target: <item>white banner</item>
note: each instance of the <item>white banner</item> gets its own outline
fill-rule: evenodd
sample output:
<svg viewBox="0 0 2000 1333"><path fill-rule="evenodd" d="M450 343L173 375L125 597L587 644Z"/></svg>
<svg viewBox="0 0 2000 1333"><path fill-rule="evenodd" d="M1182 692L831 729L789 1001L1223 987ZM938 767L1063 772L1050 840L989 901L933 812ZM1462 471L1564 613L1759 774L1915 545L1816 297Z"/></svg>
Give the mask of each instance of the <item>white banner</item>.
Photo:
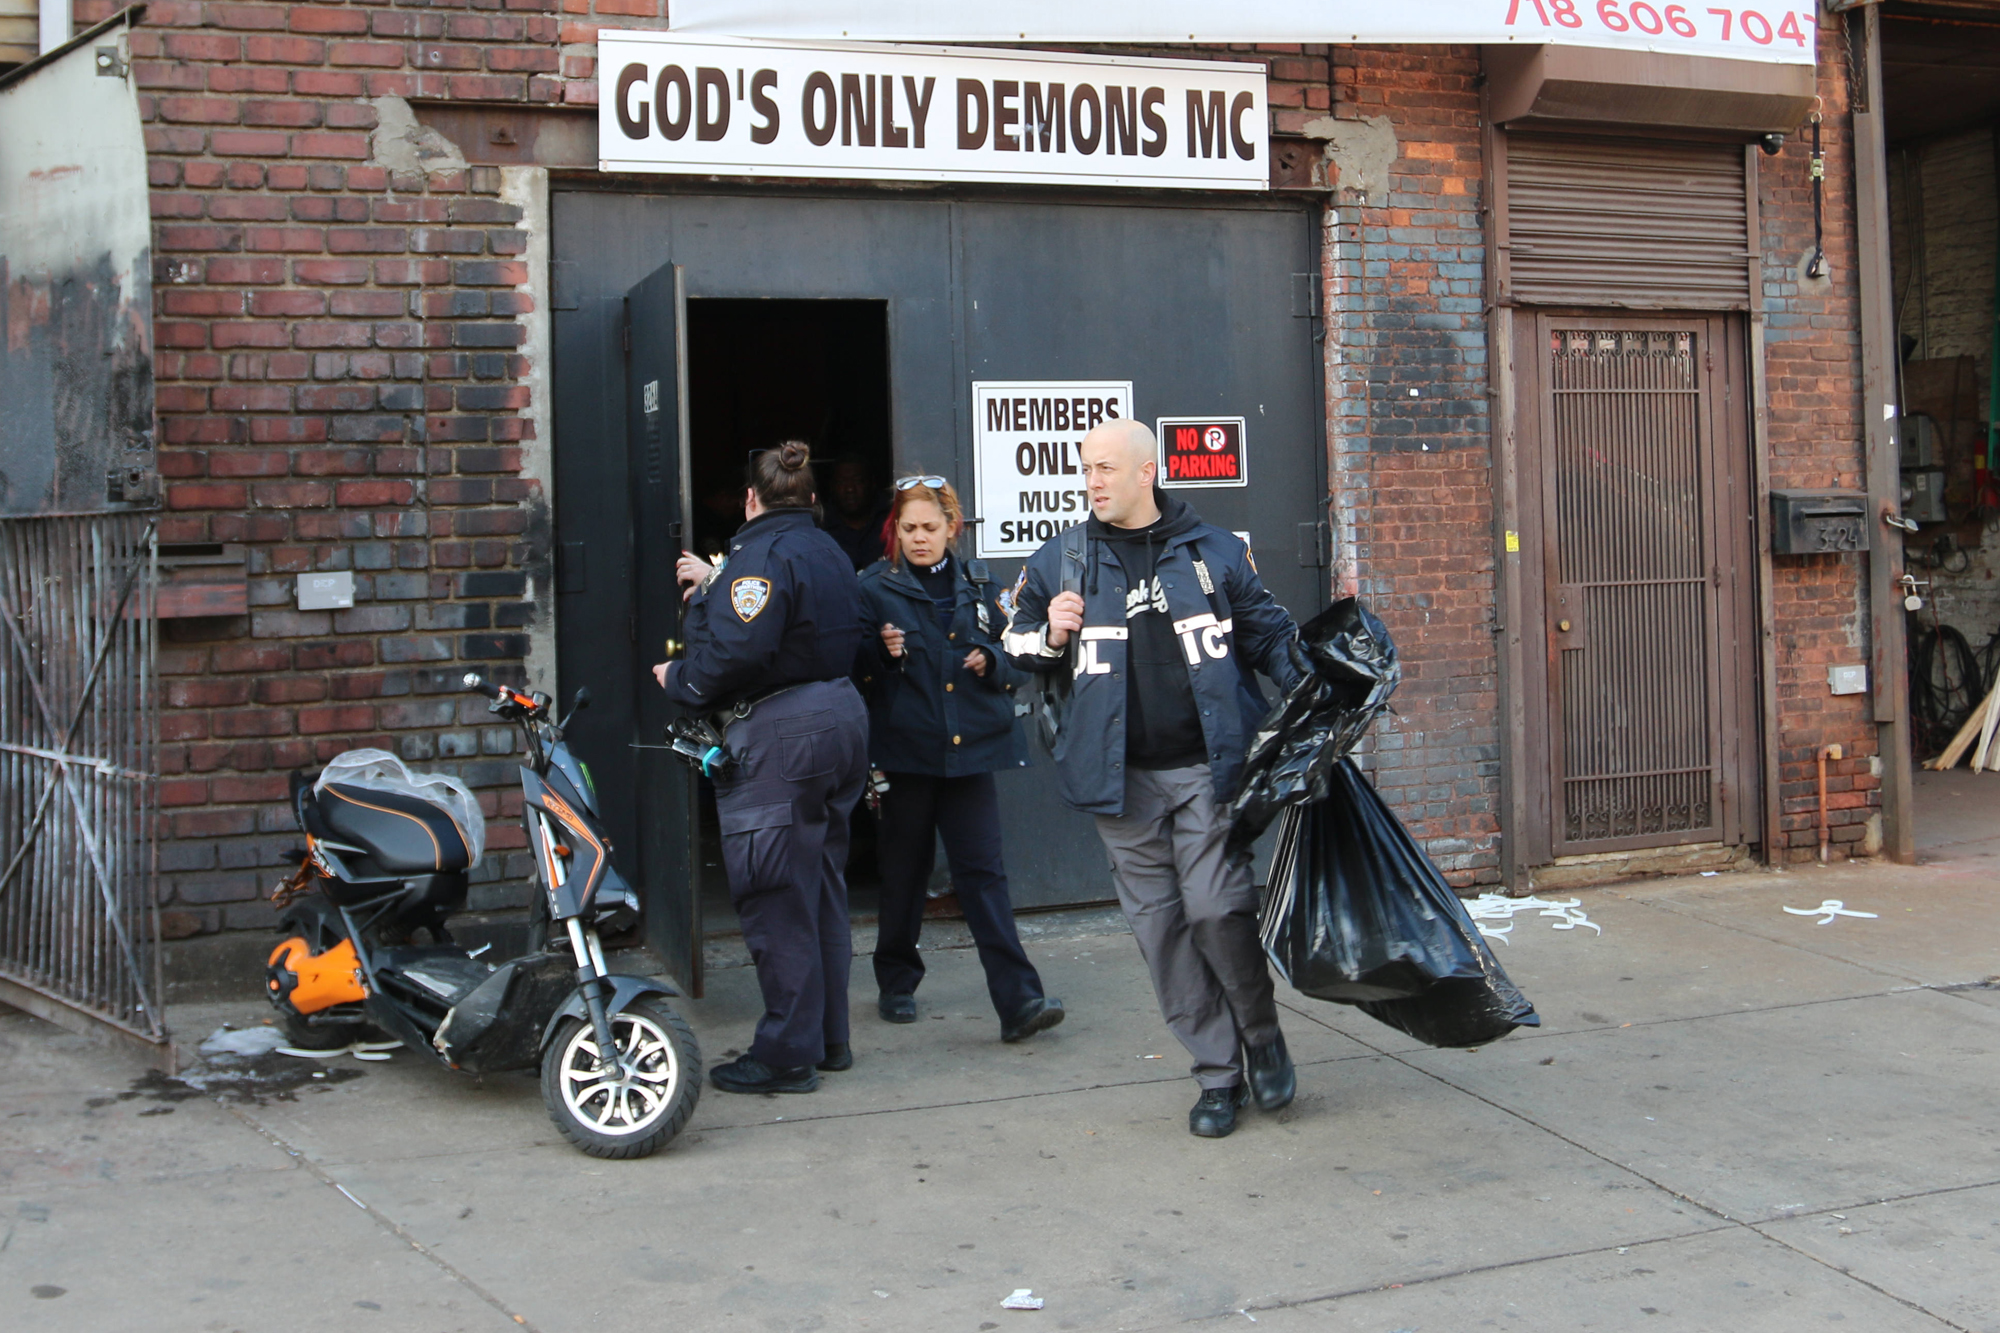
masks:
<svg viewBox="0 0 2000 1333"><path fill-rule="evenodd" d="M1813 64L1817 10L1811 0L1758 4L1662 3L1657 0L1409 0L1397 5L1365 0L1012 0L977 4L946 0L672 0L670 20L675 31L808 40L1132 43L1561 44L1627 48L1786 63Z"/></svg>
<svg viewBox="0 0 2000 1333"><path fill-rule="evenodd" d="M1109 418L1133 417L1131 382L988 382L973 383L975 497L979 557L1024 557L1065 528L1090 517L1079 467L1078 447L1090 428Z"/></svg>
<svg viewBox="0 0 2000 1333"><path fill-rule="evenodd" d="M751 41L670 33L601 30L599 44L599 153L601 170L713 175L982 181L1261 190L1268 188L1266 78L1263 65L937 48Z"/></svg>

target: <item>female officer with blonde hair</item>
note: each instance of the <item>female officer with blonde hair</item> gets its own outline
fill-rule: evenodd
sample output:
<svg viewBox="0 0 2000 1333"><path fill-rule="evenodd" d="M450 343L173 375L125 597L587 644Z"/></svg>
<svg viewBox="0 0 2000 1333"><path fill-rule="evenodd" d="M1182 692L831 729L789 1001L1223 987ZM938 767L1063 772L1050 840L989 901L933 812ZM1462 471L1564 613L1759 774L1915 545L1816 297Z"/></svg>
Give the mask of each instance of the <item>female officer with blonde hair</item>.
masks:
<svg viewBox="0 0 2000 1333"><path fill-rule="evenodd" d="M1005 1042L1014 1042L1059 1024L1065 1015L1061 1001L1047 997L1017 935L1002 856L995 771L1027 766L1026 749L1014 717L1015 689L1028 678L1009 663L997 641L1006 624L982 562L960 560L950 548L964 525L958 497L944 477L921 475L898 479L892 496L890 556L863 571L860 580L864 622L873 630L860 644L856 674L870 713L870 764L886 774L887 790L881 793L879 858L883 884L875 965L883 1019L904 1024L916 1020L915 991L925 972L918 944L937 839L942 837L954 889L974 939Z"/></svg>

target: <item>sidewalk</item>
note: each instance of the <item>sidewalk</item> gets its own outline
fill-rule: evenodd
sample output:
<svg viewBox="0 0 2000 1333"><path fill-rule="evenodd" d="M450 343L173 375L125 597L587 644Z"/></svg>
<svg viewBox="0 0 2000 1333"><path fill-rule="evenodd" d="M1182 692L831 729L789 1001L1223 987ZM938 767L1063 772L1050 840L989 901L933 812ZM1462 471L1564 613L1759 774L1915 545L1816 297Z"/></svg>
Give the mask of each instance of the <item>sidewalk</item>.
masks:
<svg viewBox="0 0 2000 1333"><path fill-rule="evenodd" d="M470 1080L402 1052L385 1065L295 1063L296 1088L224 1103L140 1077L137 1067L17 1013L0 1020L0 1327L12 1330L703 1330L1262 1329L1447 1333L1458 1330L2000 1330L2000 988L1983 983L2000 969L2000 830L1968 819L1919 867L1870 866L1668 880L1580 895L1602 937L1523 914L1498 952L1545 1022L1478 1052L1427 1050L1355 1012L1282 993L1302 1093L1286 1113L1246 1118L1229 1140L1193 1140L1184 1123L1195 1089L1162 1023L1129 934L1043 935L1031 947L1069 1023L1021 1046L1002 1046L970 952L936 952L914 1027L879 1023L864 959L856 967L856 1067L808 1097L738 1098L706 1090L691 1127L666 1153L640 1163L597 1163L560 1144L530 1077ZM684 1003L710 1064L740 1047L758 1010L753 973L717 971L707 1000ZM208 1005L171 1016L189 1043L224 1021L261 1022L256 1006ZM1821 926L1779 910L1830 898L1881 916ZM1040 1313L1003 1312L999 1301L1021 1286L1048 1300Z"/></svg>

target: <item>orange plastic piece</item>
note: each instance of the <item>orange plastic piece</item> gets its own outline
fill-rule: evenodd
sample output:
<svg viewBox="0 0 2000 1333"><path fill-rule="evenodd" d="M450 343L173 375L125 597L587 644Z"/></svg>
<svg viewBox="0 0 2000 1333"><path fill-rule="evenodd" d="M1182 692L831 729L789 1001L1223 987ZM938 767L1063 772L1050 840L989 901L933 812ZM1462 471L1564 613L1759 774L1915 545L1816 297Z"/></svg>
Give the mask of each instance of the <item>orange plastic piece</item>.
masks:
<svg viewBox="0 0 2000 1333"><path fill-rule="evenodd" d="M282 1001L301 1014L315 1013L339 1004L363 1001L367 996L354 946L348 939L321 954L313 955L303 938L293 937L280 944L269 958L267 983L275 1001Z"/></svg>

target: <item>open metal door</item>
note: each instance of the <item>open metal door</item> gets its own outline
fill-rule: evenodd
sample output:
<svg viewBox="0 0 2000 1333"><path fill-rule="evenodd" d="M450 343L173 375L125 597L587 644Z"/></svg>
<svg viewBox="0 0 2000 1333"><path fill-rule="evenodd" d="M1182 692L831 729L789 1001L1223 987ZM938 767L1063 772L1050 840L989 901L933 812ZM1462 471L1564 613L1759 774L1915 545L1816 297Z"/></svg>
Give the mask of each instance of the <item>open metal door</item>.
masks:
<svg viewBox="0 0 2000 1333"><path fill-rule="evenodd" d="M629 485L631 500L631 550L649 557L634 560L630 570L632 662L634 673L643 673L655 662L678 655L684 610L672 566L692 525L689 467L685 284L683 267L669 264L633 287L626 298ZM691 770L662 748L633 749L637 811L637 870L643 898L646 940L692 996L702 994L698 827L698 782ZM631 712L635 743L659 747L671 710L663 693L642 681Z"/></svg>

